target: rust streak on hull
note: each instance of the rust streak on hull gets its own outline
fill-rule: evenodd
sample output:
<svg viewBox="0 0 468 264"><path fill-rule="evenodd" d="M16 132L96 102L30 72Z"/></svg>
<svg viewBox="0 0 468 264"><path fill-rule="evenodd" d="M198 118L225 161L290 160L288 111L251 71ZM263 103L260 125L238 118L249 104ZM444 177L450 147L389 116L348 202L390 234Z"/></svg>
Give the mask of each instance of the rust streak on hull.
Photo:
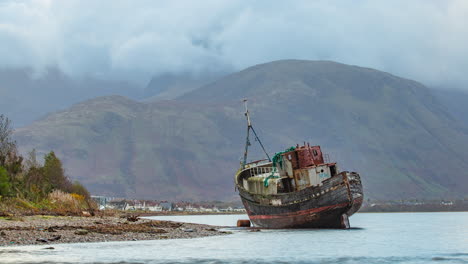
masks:
<svg viewBox="0 0 468 264"><path fill-rule="evenodd" d="M317 213L323 211L331 209L334 209L346 207L349 203L344 203L342 204L334 205L311 209L295 212L278 215L253 215L249 217L252 219L265 219L284 218L289 218L299 216L309 215L313 213Z"/></svg>

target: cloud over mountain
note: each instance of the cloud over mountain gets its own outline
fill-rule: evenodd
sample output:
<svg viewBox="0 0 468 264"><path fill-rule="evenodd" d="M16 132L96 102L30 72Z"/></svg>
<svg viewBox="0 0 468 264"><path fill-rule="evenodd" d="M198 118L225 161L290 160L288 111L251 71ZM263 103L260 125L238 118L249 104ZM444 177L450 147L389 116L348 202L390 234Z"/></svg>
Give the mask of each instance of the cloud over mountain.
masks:
<svg viewBox="0 0 468 264"><path fill-rule="evenodd" d="M303 1L285 2L257 1L253 2L237 1L101 1L4 0L0 5L0 67L14 68L31 67L39 74L49 67L56 67L71 75L95 75L102 78L121 78L132 80L148 81L151 76L165 73L233 71L255 64L278 59L308 59L329 60L375 68L424 82L429 85L441 85L468 86L468 76L464 72L468 65L468 54L464 51L468 43L468 29L464 22L468 16L468 2L461 0L438 1L434 0L396 1Z"/></svg>

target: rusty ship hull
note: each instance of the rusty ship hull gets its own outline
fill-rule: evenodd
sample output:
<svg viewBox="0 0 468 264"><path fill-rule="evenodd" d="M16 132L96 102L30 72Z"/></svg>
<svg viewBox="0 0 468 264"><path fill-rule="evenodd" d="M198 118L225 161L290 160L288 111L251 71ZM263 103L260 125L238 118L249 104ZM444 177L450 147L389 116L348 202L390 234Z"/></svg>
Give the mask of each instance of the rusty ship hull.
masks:
<svg viewBox="0 0 468 264"><path fill-rule="evenodd" d="M350 228L348 217L354 214L361 207L363 199L362 187L359 174L346 172L341 173L328 179L320 186L312 186L296 192L266 196L253 194L239 188L239 193L250 220L254 226L264 228Z"/></svg>

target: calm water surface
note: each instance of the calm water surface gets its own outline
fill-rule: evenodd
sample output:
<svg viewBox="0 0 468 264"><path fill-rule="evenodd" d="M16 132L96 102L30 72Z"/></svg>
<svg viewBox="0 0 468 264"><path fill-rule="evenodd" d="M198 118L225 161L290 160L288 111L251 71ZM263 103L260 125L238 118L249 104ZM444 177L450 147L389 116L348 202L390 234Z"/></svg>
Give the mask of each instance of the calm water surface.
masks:
<svg viewBox="0 0 468 264"><path fill-rule="evenodd" d="M376 213L374 214L357 214L350 218L353 229L348 230L264 230L257 232L235 231L233 235L194 239L74 244L53 245L56 250L45 250L43 246L31 246L0 248L0 263L156 263L468 263L468 213L396 213L390 214ZM219 225L234 225L238 219L246 217L237 215L213 215L209 216L172 216L155 218L198 223L205 223Z"/></svg>

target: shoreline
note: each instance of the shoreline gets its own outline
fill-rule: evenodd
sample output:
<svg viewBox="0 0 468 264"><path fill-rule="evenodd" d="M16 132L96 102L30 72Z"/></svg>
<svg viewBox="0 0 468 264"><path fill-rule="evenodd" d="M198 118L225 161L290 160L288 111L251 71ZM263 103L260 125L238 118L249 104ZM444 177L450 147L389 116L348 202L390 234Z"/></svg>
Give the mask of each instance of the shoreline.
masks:
<svg viewBox="0 0 468 264"><path fill-rule="evenodd" d="M126 218L111 216L93 217L71 216L51 216L37 215L35 216L29 216L4 218L0 218L0 247L35 245L42 245L49 247L54 244L73 243L105 242L116 241L160 240L163 239L182 239L232 234L231 232L221 231L222 226L216 226L168 221L164 221L141 218L134 222L130 221Z"/></svg>
<svg viewBox="0 0 468 264"><path fill-rule="evenodd" d="M0 247L38 245L42 245L49 249L53 249L52 244L83 243L120 241L154 240L171 239L183 239L225 235L233 233L232 232L220 230L226 226L218 226L162 220L155 220L146 218L153 216L163 216L190 215L188 214L139 214L138 220L127 218L127 216L95 216L91 217L79 216L59 216L41 215L0 217ZM404 211L396 212L364 212L359 212L363 214L384 213L447 213L447 211L411 212ZM207 213L209 214L189 214L192 215L239 215L234 213L222 214Z"/></svg>
<svg viewBox="0 0 468 264"><path fill-rule="evenodd" d="M179 212L175 211L161 212L153 212L138 211L134 212L131 212L138 215L141 217L160 216L182 216L201 215L244 215L247 213L245 212Z"/></svg>

